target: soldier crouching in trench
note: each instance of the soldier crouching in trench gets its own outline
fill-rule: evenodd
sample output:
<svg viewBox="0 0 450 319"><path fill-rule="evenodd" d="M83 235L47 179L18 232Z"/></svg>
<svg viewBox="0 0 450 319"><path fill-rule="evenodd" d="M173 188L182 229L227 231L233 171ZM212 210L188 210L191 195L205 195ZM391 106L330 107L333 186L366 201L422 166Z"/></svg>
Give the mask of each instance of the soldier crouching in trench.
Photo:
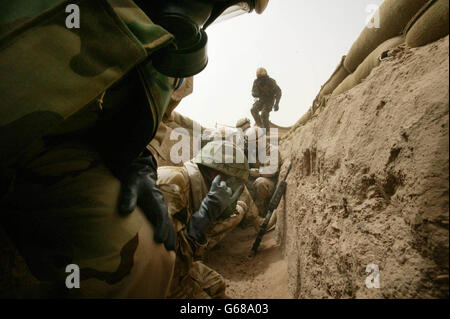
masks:
<svg viewBox="0 0 450 319"><path fill-rule="evenodd" d="M163 194L170 214L172 216L177 234L177 256L174 275L168 298L227 298L225 291L225 283L222 276L200 261L205 251L211 249L241 222L248 209L246 201L250 197L244 185L249 175L249 168L247 159L242 149L228 141L214 141L207 143L193 160L184 163L182 167L168 166L158 168L158 179L157 183Z"/></svg>
<svg viewBox="0 0 450 319"><path fill-rule="evenodd" d="M268 0L227 1L198 0L174 1L119 0L78 2L83 17L80 29L68 29L65 25L66 14L63 5L53 6L47 1L34 0L33 9L24 11L23 1L8 1L6 13L0 16L0 70L9 79L0 81L1 112L0 117L0 181L2 224L23 257L37 282L36 290L24 292L27 297L118 297L165 298L169 290L175 262L176 233L161 193L156 184L157 169L155 159L144 149L154 136L172 94L183 78L197 74L207 65L205 28L233 7L262 13ZM66 289L67 265L78 265L81 278L80 289ZM219 208L232 198L221 181L214 184L215 192L221 194L214 202Z"/></svg>
<svg viewBox="0 0 450 319"><path fill-rule="evenodd" d="M246 119L241 119L236 124L236 128L244 131L245 141L245 152L248 158L250 169L249 179L246 183L247 188L258 209L258 213L260 217L265 217L268 207L269 202L275 190L280 168L282 164L281 158L278 147L272 141L268 142L265 130L256 126L250 127L250 120ZM276 223L276 214L273 214L267 228L269 229ZM260 227L255 227L258 231ZM258 225L262 224L259 221Z"/></svg>

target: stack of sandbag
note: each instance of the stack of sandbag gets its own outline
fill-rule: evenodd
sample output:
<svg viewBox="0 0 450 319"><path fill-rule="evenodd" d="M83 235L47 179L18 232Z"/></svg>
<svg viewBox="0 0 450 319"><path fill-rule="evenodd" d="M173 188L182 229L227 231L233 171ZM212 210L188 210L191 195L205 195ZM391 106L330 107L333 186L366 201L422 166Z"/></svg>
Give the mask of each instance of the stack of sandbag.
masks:
<svg viewBox="0 0 450 319"><path fill-rule="evenodd" d="M380 64L383 56L387 56L388 51L404 43L410 47L422 46L437 40L449 34L449 0L387 0L382 3L377 13L379 20L378 27L372 23L368 24L351 47L347 55L343 57L328 81L323 85L312 106L302 118L296 123L295 127L306 124L321 107L325 107L328 99L347 91L359 84L369 75L374 68Z"/></svg>
<svg viewBox="0 0 450 319"><path fill-rule="evenodd" d="M353 46L344 62L344 66L348 69L352 69L365 53L367 52L367 47L371 47L388 36L395 34L393 30L397 32L402 28L399 35L388 39L377 46L356 68L352 74L345 78L333 92L331 96L336 96L347 91L363 81L370 73L373 69L381 63L381 59L386 52L406 42L409 47L416 47L425 45L435 41L449 34L449 0L430 0L426 1L422 0L392 0L390 1L385 1L380 8L380 29L365 29ZM391 10L398 10L398 15L393 15ZM362 44L367 44L366 48L363 48ZM423 5L417 10L419 4Z"/></svg>
<svg viewBox="0 0 450 319"><path fill-rule="evenodd" d="M409 47L417 47L425 45L435 41L449 34L449 0L431 0L413 17L406 27L404 33L406 36L406 42Z"/></svg>
<svg viewBox="0 0 450 319"><path fill-rule="evenodd" d="M358 67L369 55L373 51L384 42L390 39L401 35L405 27L408 23L416 14L429 0L386 0L381 5L377 13L379 20L379 27L374 27L372 23L365 27L358 38L353 44L348 53L344 65L349 72L355 72Z"/></svg>
<svg viewBox="0 0 450 319"><path fill-rule="evenodd" d="M386 0L380 7L377 13L379 17L379 26L375 26L371 24L365 27L358 38L353 44L347 55L342 57L341 61L327 82L322 87L315 101L314 111L319 106L324 106L327 96L333 93L340 84L356 71L359 66L373 53L371 58L359 73L368 76L367 69L371 70L370 66L375 66L373 56L380 51L384 51L396 46L401 43L399 37L407 24L415 15L427 2L427 0ZM353 76L347 83L353 83L357 77Z"/></svg>
<svg viewBox="0 0 450 319"><path fill-rule="evenodd" d="M313 104L313 111L315 111L315 106L319 105L320 106L324 105L326 101L326 97L332 93L336 88L350 73L345 67L344 63L346 59L346 55L341 58L341 61L329 79L322 87L318 95L318 96Z"/></svg>
<svg viewBox="0 0 450 319"><path fill-rule="evenodd" d="M340 94L349 90L357 85L371 73L372 69L379 65L381 61L380 57L387 51L405 42L405 41L403 36L398 36L387 40L381 44L367 56L361 64L356 68L355 72L352 73L341 82L331 94L332 97Z"/></svg>

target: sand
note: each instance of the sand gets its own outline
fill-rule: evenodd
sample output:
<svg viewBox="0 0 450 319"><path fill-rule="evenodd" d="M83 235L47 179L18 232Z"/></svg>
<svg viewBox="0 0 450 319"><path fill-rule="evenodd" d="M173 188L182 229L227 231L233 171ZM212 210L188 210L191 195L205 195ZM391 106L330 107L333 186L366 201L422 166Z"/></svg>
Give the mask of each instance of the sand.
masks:
<svg viewBox="0 0 450 319"><path fill-rule="evenodd" d="M287 299L292 298L287 289L287 264L282 255L280 246L276 241L276 235L275 231L270 231L264 236L260 246L255 257L252 258L248 257L257 234L253 227L242 228L238 227L225 237L223 241L210 252L208 254L206 258L206 264L217 271L224 277L227 284L227 288L226 292L231 298L238 299Z"/></svg>

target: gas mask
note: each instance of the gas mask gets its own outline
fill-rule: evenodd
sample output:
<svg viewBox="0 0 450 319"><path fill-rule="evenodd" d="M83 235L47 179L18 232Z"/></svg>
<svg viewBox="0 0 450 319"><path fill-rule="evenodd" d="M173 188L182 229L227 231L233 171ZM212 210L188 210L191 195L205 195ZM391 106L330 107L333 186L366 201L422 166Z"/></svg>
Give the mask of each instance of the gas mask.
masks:
<svg viewBox="0 0 450 319"><path fill-rule="evenodd" d="M206 66L208 62L207 49L207 44L208 38L205 30L210 25L236 16L243 13L248 13L254 10L260 15L265 9L269 0L190 0L133 0L150 18L155 23L161 26L174 35L175 39L169 46L159 50L152 55L152 62L154 67L163 74L171 77L180 78L193 76L201 72Z"/></svg>

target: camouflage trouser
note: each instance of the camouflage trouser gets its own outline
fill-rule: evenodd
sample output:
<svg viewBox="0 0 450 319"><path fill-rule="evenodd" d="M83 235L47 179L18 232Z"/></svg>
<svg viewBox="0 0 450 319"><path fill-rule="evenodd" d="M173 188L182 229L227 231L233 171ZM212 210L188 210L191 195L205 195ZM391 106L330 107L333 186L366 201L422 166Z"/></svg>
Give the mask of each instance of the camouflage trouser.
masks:
<svg viewBox="0 0 450 319"><path fill-rule="evenodd" d="M258 177L253 183L252 188L254 192L254 197L255 203L258 208L260 216L264 217L270 200L273 193L275 189L275 183L272 178L262 177Z"/></svg>
<svg viewBox="0 0 450 319"><path fill-rule="evenodd" d="M251 200L248 201L253 202L254 208L249 210L249 213L247 213L246 217L254 226L257 231L259 230L259 227L262 223L267 213L269 203L274 191L276 186L274 178L262 177L258 177L256 180L252 181L251 180L247 183L247 187L251 195ZM276 214L272 214L272 216L268 224L267 229L269 229L276 224Z"/></svg>
<svg viewBox="0 0 450 319"><path fill-rule="evenodd" d="M226 235L239 225L243 218L246 213L246 206L240 205L239 206L239 202L236 208L237 213L224 220L221 220L216 223L212 229L205 234L208 239L207 251L216 246Z"/></svg>
<svg viewBox="0 0 450 319"><path fill-rule="evenodd" d="M175 261L175 253L166 251L163 244L157 244L153 238L153 227L146 219L141 210L137 209L128 216L120 216L117 210L117 204L120 187L120 183L103 164L97 153L82 143L65 143L56 147L50 148L31 159L19 169L14 187L3 202L2 217L6 222L5 228L25 259L33 275L42 283L50 283L56 288L58 295L52 297L123 298L163 298L167 295ZM69 263L77 265L80 270L80 289L66 289L66 267Z"/></svg>
<svg viewBox="0 0 450 319"><path fill-rule="evenodd" d="M243 193L239 199L240 206L243 211L245 211L245 220L254 227L255 231L258 232L262 223L263 223L263 218L260 217L258 208L255 203L251 195L247 189L243 192Z"/></svg>
<svg viewBox="0 0 450 319"><path fill-rule="evenodd" d="M256 124L257 125L266 129L268 133L270 128L269 121L269 116L273 106L274 102L272 99L272 101L268 100L257 100L253 105L251 112Z"/></svg>
<svg viewBox="0 0 450 319"><path fill-rule="evenodd" d="M176 286L169 296L172 299L223 299L229 297L225 294L226 284L222 276L218 273L204 264L202 261L194 261L192 264L188 275L184 277L182 281Z"/></svg>
<svg viewBox="0 0 450 319"><path fill-rule="evenodd" d="M198 260L200 258L199 254L203 253L205 246L197 246L195 250L192 247L196 245L188 240L184 230L177 233L177 255L175 268L168 298L177 299L207 299L228 298L225 292L226 286L224 279L221 275L212 269L205 265L202 261Z"/></svg>
<svg viewBox="0 0 450 319"><path fill-rule="evenodd" d="M205 235L208 240L207 245L200 247L198 245L194 251L184 232L180 231L178 234L178 247L174 278L170 291L169 298L228 298L225 292L226 286L224 279L221 275L201 262L201 261L193 261L202 258L203 254L214 247L229 233L238 226L245 216L257 231L262 223L263 219L258 216L258 211L256 206L247 190L244 190L240 198L236 207L236 214L224 220L218 221Z"/></svg>

